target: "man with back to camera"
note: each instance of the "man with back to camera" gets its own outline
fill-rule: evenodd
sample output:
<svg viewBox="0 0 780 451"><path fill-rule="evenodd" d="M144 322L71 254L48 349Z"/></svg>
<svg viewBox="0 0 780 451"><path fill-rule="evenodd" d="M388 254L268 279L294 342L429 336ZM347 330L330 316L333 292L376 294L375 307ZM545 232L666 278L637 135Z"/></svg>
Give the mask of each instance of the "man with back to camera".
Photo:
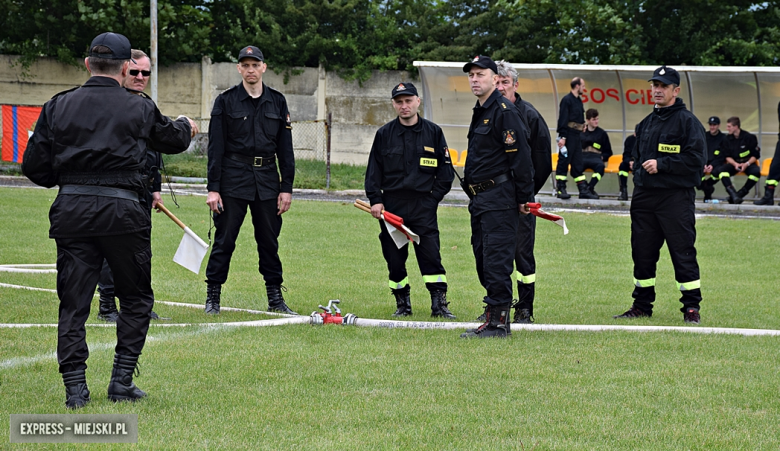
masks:
<svg viewBox="0 0 780 451"><path fill-rule="evenodd" d="M634 301L631 309L613 318L628 318L651 317L655 295L656 268L661 248L666 241L674 269L677 285L681 292L683 318L686 323L700 324L701 283L695 243L696 236L695 219L695 188L700 184L706 157L704 132L698 119L688 111L679 95L680 75L675 69L662 65L655 70L650 81L655 106L652 113L639 123L635 132L637 141L633 152L634 190L630 207L632 256L634 264Z"/></svg>
<svg viewBox="0 0 780 451"><path fill-rule="evenodd" d="M579 134L585 129L584 110L581 98L585 88L585 81L579 77L574 77L570 83L571 92L562 98L559 107L559 113L557 126L559 155L556 171L557 191L557 197L568 200L571 196L566 192L567 173L571 164L571 174L578 188L580 199L598 199L589 192L583 171L582 148ZM565 146L567 150L567 156L563 156L560 151Z"/></svg>
<svg viewBox="0 0 780 451"><path fill-rule="evenodd" d="M283 284L282 266L278 253L278 239L282 224L282 214L290 209L295 168L291 131L291 121L285 97L278 91L264 84L262 77L267 68L262 52L256 46L246 46L239 52L237 68L243 81L219 95L214 102L209 129L207 204L213 213L216 233L206 270L207 296L204 312L217 315L220 311L221 289L227 279L231 258L236 246L236 241L248 207L251 213L259 260L259 271L265 280L269 311L298 315L286 305L282 294Z"/></svg>
<svg viewBox="0 0 780 451"><path fill-rule="evenodd" d="M725 163L719 166L715 170L729 195L728 202L732 204L741 204L744 198L760 179L760 168L757 163L760 157L760 151L756 136L746 131L741 129L740 119L735 116L727 119L727 127L728 135L725 140L726 149L724 153ZM740 190L736 191L730 178L740 172L744 172L749 178Z"/></svg>
<svg viewBox="0 0 780 451"><path fill-rule="evenodd" d="M377 130L369 156L365 179L365 189L371 205L371 214L380 221L380 241L383 255L388 267L390 289L395 298L397 309L393 316L407 316L412 314L410 290L405 264L409 254L409 244L398 249L380 216L385 209L403 218L404 224L420 236L420 244L413 243L420 271L431 298L431 317L456 318L448 308L446 271L441 262L439 233L437 218L437 206L451 189L454 175L447 145L441 128L417 115L421 102L416 87L411 83L400 83L391 90L391 101L398 117Z"/></svg>
<svg viewBox="0 0 780 451"><path fill-rule="evenodd" d="M466 338L508 337L511 333L509 317L512 301L512 275L519 221L518 211L524 214L531 213L527 203L533 199L534 183L530 149L527 140L527 132L513 103L502 96L496 88L498 70L494 61L487 56L477 56L462 68L468 75L472 93L478 98L474 107L468 135L468 156L464 170L465 180L470 195L469 210L471 217L472 236L471 240L479 279L487 294L483 301L486 305L485 322L476 329L468 330L460 336Z"/></svg>
<svg viewBox="0 0 780 451"><path fill-rule="evenodd" d="M113 275L107 261L104 259L100 278L98 282L99 302L99 308L97 318L109 322L116 322L118 315L114 291ZM161 154L148 147L145 171L147 184L144 197L145 204L148 208L150 213L159 204L163 204L161 193L161 177L159 171L161 164ZM151 74L151 62L147 54L140 50L132 49L128 73L122 83L123 87L139 92L143 92L149 81ZM152 320L161 319L153 310L150 315Z"/></svg>
<svg viewBox="0 0 780 451"><path fill-rule="evenodd" d="M147 395L133 384L133 374L146 339L154 297L151 284L150 214L140 201L145 192L144 167L146 163L148 144L163 153L179 153L185 151L198 128L186 116L173 121L162 115L152 100L127 91L120 85L127 75L131 56L131 45L125 36L113 33L103 33L92 41L85 64L91 76L83 86L58 94L45 104L25 153L22 168L24 174L36 184L47 187L61 186L50 212L50 235L57 243L57 289L60 302L59 310L57 356L66 391L66 408L80 408L90 401L85 372L88 355L85 326L103 260L107 260L115 276L116 293L121 307L116 326L117 341L113 368L108 388L108 398L113 401L134 401Z"/></svg>
<svg viewBox="0 0 780 451"><path fill-rule="evenodd" d="M712 200L712 195L715 189L714 185L718 182L718 174L714 172L725 162L726 140L726 135L720 131L720 120L717 116L713 116L708 119L708 124L709 130L705 133L707 148L707 161L703 169L704 174L700 188L704 194L703 202L709 202Z"/></svg>
<svg viewBox="0 0 780 451"><path fill-rule="evenodd" d="M586 112L586 126L580 137L582 143L583 157L583 169L589 169L593 170L593 175L587 185L588 191L596 198L600 198L595 191L595 186L602 178L608 161L613 152L608 134L603 129L599 127L599 112L595 109L588 109Z"/></svg>
<svg viewBox="0 0 780 451"><path fill-rule="evenodd" d="M551 154L551 138L547 124L539 112L527 101L522 99L518 91L519 84L517 70L509 63L503 60L496 63L498 71L497 88L502 95L514 104L520 115L522 121L529 133L528 140L534 172L534 196L545 185L552 171ZM534 322L533 311L535 292L536 269L534 253L536 222L536 216L529 214L520 214L519 219L517 241L515 249L515 264L517 269L516 276L518 292L517 301L514 305L515 311L512 323L525 324Z"/></svg>

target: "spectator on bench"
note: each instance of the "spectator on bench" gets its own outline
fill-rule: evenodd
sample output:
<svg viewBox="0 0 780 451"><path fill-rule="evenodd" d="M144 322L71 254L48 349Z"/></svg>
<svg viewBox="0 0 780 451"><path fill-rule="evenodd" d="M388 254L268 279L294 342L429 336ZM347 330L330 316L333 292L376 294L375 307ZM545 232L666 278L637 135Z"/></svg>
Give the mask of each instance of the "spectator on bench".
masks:
<svg viewBox="0 0 780 451"><path fill-rule="evenodd" d="M757 162L760 157L760 149L755 135L741 129L740 119L735 116L727 120L728 137L726 139L726 150L724 154L726 163L720 166L716 171L725 188L729 195L728 202L732 204L742 204L744 196L748 194L749 190L756 185L760 178L760 169ZM734 187L730 177L744 171L748 178L744 186L737 192Z"/></svg>

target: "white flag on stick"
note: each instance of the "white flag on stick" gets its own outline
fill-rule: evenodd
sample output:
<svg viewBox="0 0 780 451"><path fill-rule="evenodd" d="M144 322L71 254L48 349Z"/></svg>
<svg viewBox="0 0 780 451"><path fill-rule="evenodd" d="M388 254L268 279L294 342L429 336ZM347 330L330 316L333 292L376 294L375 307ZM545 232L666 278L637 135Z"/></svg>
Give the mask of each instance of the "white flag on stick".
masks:
<svg viewBox="0 0 780 451"><path fill-rule="evenodd" d="M208 249L208 245L191 230L187 227L163 205L159 204L156 206L162 211L171 219L185 231L184 235L176 252L173 258L174 262L197 274L199 273L200 267Z"/></svg>

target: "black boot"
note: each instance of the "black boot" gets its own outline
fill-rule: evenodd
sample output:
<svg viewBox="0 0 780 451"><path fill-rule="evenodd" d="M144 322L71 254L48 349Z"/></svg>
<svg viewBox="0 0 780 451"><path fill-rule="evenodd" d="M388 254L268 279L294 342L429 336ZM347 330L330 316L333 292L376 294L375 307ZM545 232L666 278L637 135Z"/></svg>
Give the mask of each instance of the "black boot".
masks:
<svg viewBox="0 0 780 451"><path fill-rule="evenodd" d="M407 285L402 288L398 289L391 289L392 294L395 296L397 307L397 309L393 316L408 316L412 315L412 312L410 296L410 287L411 286Z"/></svg>
<svg viewBox="0 0 780 451"><path fill-rule="evenodd" d="M566 181L564 180L558 180L557 183L557 189L556 196L561 199L570 199L571 195L568 194L566 190Z"/></svg>
<svg viewBox="0 0 780 451"><path fill-rule="evenodd" d="M493 337L504 338L512 334L509 322L510 305L500 306L489 305L486 314L486 321L476 329L466 331L465 333L461 334L461 338L491 338Z"/></svg>
<svg viewBox="0 0 780 451"><path fill-rule="evenodd" d="M299 315L290 309L286 304L282 294L282 290L286 291L286 288L280 285L266 285L266 288L268 300L268 311L283 313L290 315Z"/></svg>
<svg viewBox="0 0 780 451"><path fill-rule="evenodd" d="M707 179L702 182L701 188L704 194L703 202L708 202L712 200L712 195L715 189L713 181L711 179Z"/></svg>
<svg viewBox="0 0 780 451"><path fill-rule="evenodd" d="M448 308L449 303L446 298L446 292L439 290L434 290L430 292L431 296L431 303L432 317L442 317L448 319L456 319L456 317Z"/></svg>
<svg viewBox="0 0 780 451"><path fill-rule="evenodd" d="M68 409L77 409L85 406L90 400L90 393L88 389L86 381L85 370L79 370L71 372L63 373L62 376L66 391L66 400L65 404Z"/></svg>
<svg viewBox="0 0 780 451"><path fill-rule="evenodd" d="M617 199L617 200L626 201L628 200L627 183L627 176L619 175L619 195Z"/></svg>
<svg viewBox="0 0 780 451"><path fill-rule="evenodd" d="M599 196L591 193L588 188L588 184L582 180L581 182L577 182L577 187L579 191L579 199L599 199Z"/></svg>
<svg viewBox="0 0 780 451"><path fill-rule="evenodd" d="M588 184L588 189L590 193L598 197L599 196L597 192L595 192L595 187L596 185L599 181L600 180L594 177L595 178L591 178L591 179Z"/></svg>
<svg viewBox="0 0 780 451"><path fill-rule="evenodd" d="M736 191L733 186L728 186L726 189L729 195L728 203L733 204L741 204L743 201L742 197L738 195Z"/></svg>
<svg viewBox="0 0 780 451"><path fill-rule="evenodd" d="M513 306L515 310L513 323L520 324L529 324L534 322L533 313L533 303L535 296L535 283L527 283L525 284L518 282L518 300Z"/></svg>
<svg viewBox="0 0 780 451"><path fill-rule="evenodd" d="M774 205L774 200L773 200L776 187L771 185L765 185L765 192L764 196L760 199L754 202L755 205Z"/></svg>
<svg viewBox="0 0 780 451"><path fill-rule="evenodd" d="M144 397L148 395L133 384L133 373L140 374L137 370L138 356L128 356L116 354L114 360L114 364L108 388L108 399L115 402L122 401L133 401Z"/></svg>
<svg viewBox="0 0 780 451"><path fill-rule="evenodd" d="M221 284L213 284L209 283L207 286L207 297L205 305L205 313L210 314L219 314L220 312Z"/></svg>
<svg viewBox="0 0 780 451"><path fill-rule="evenodd" d="M99 300L99 310L97 318L104 321L109 322L115 323L118 318L118 311L116 305L115 296L101 293Z"/></svg>

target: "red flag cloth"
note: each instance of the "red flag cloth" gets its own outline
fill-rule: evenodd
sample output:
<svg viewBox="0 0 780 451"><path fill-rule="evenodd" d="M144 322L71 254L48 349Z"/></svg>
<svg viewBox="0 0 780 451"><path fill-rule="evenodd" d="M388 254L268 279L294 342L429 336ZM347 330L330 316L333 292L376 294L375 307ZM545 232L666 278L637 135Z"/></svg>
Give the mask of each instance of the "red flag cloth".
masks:
<svg viewBox="0 0 780 451"><path fill-rule="evenodd" d="M23 155L27 145L29 136L31 135L34 129L33 125L37 121L43 107L2 105L2 160L21 163L23 159Z"/></svg>
<svg viewBox="0 0 780 451"><path fill-rule="evenodd" d="M388 226L388 231L399 249L408 243L409 240L419 244L420 239L418 235L416 234L403 224L403 219L395 214L385 211L382 212L383 219ZM396 231L390 230L390 227L394 228ZM398 235L398 232L404 235ZM405 238L401 239L401 236Z"/></svg>
<svg viewBox="0 0 780 451"><path fill-rule="evenodd" d="M568 234L568 229L565 223L564 218L558 215L551 214L541 210L541 203L528 203L529 209L533 215L550 221L560 226L564 229L564 235Z"/></svg>

